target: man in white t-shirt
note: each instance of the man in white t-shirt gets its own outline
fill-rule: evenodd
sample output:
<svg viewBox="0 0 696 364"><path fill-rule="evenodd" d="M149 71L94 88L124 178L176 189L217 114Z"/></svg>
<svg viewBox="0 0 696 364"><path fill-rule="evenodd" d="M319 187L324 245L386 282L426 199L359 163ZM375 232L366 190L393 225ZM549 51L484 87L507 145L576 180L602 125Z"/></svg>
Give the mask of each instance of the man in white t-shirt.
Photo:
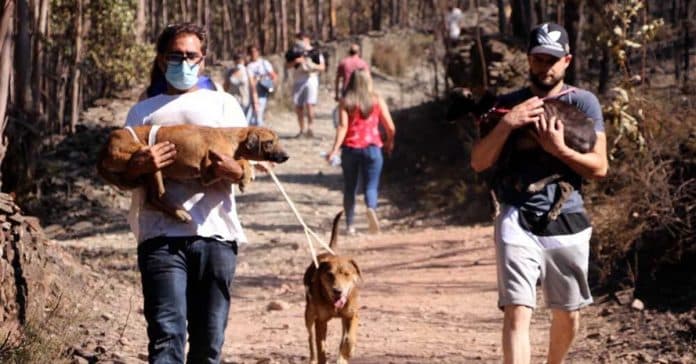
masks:
<svg viewBox="0 0 696 364"><path fill-rule="evenodd" d="M262 126L265 122L263 117L269 95L272 91L277 79L277 75L274 71L270 62L260 56L260 52L257 46L253 45L247 48L247 53L250 58L250 62L246 66L252 85L256 85L252 89L252 100L256 100L252 104L247 115L248 120L250 125ZM257 94L254 97L253 93Z"/></svg>
<svg viewBox="0 0 696 364"><path fill-rule="evenodd" d="M235 270L238 244L247 242L237 215L233 186L228 183L219 183L204 187L197 182L165 180L167 200L173 204L183 206L194 220L187 223L180 222L144 203L144 191L137 189L133 190L129 222L138 242L138 264L141 273L144 301L144 313L147 323L149 363L184 363L187 332L189 339L189 350L186 363L216 363L220 361L221 352L230 304L230 290ZM198 76L204 67L207 37L203 28L192 24L179 24L166 27L158 39L155 67L159 67L167 85L166 92L142 101L132 107L127 116L126 126L192 124L216 127L242 127L248 124L237 101L228 93L199 88L196 84ZM129 169L123 177L134 185L141 176L171 164L176 153L174 145L167 142L153 143L134 154L129 163ZM245 172L231 157L219 155L214 173L240 180Z"/></svg>
<svg viewBox="0 0 696 364"><path fill-rule="evenodd" d="M312 47L308 33L298 33L296 43L294 47L303 51L300 55L293 59L288 60L286 67L293 70L293 101L298 119L299 129L298 137L303 136L310 137L314 136L312 128L314 117L314 108L318 100L319 82L319 73L325 70L325 61L323 55ZM306 128L304 118L306 112L307 119Z"/></svg>

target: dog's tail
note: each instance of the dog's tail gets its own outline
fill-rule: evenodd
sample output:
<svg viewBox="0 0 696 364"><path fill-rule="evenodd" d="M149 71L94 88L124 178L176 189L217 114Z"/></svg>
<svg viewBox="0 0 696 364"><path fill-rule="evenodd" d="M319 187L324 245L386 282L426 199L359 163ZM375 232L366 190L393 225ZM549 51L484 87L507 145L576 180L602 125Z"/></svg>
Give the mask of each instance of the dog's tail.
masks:
<svg viewBox="0 0 696 364"><path fill-rule="evenodd" d="M333 221L332 231L330 240L329 245L330 249L334 249L335 245L336 245L338 233L339 223L341 217L344 211L340 211L335 217Z"/></svg>

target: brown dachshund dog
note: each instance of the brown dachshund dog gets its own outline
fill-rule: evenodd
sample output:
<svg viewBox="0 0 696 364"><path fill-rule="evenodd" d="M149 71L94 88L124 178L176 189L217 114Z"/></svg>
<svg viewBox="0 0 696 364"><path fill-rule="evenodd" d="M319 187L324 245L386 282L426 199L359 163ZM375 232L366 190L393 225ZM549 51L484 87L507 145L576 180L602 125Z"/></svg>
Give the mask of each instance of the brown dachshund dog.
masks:
<svg viewBox="0 0 696 364"><path fill-rule="evenodd" d="M303 281L306 289L306 298L305 321L308 332L310 355L310 364L326 364L326 350L324 346L326 338L328 321L335 317L341 318L342 326L342 336L337 364L346 364L350 358L356 345L358 321L358 284L362 279L360 270L356 262L352 258L341 256L335 256L328 253L318 255L319 267L315 268L314 264L310 264L305 273ZM342 211L334 218L331 238L329 246L334 250L337 238L338 223L342 214Z"/></svg>
<svg viewBox="0 0 696 364"><path fill-rule="evenodd" d="M502 176L504 183L513 185L520 192L536 193L542 191L547 184L558 181L559 191L552 207L546 216L544 221L555 220L559 215L563 205L575 189L570 182L567 173L568 168L559 161L541 154L535 163L549 165L554 173L530 184L524 185L515 179L507 178L505 172L512 167L520 168L512 163L513 156L522 152L534 151L541 148L534 137L534 128L532 124L513 131L505 145L493 172L494 176ZM594 127L594 121L576 107L568 103L552 98L543 99L544 117L548 120L555 116L564 123L564 140L567 146L582 154L593 150L597 137ZM447 120L455 120L468 113L474 114L478 119L478 124L481 138L485 137L493 129L508 110L497 107L497 98L493 93L487 92L476 102L468 89L457 88L450 93ZM498 210L498 202L493 192L492 202L497 214Z"/></svg>
<svg viewBox="0 0 696 364"><path fill-rule="evenodd" d="M191 217L182 207L169 205L164 199L165 191L163 178L182 180L199 179L203 185L209 185L226 178L217 176L213 169L214 154L232 156L243 167L244 173L239 185L241 191L251 181L252 171L249 161L271 161L283 164L289 157L280 145L278 137L271 129L260 127L216 128L185 124L186 125L164 126L157 131L156 142L170 141L176 148L175 162L150 175L143 183L146 189L146 201L158 209L183 222L191 221ZM120 187L128 186L121 175L127 170L129 161L134 153L148 144L151 125L133 127L134 134L125 128L114 130L109 136L108 141L99 154L97 165L98 173L109 182ZM228 179L232 184L237 182Z"/></svg>
<svg viewBox="0 0 696 364"><path fill-rule="evenodd" d="M597 138L594 128L594 121L576 107L568 103L554 99L545 99L543 104L544 116L547 121L555 117L563 121L564 129L564 140L567 146L580 153L587 153L593 149ZM565 172L567 168L554 159L537 160L537 163L544 163L554 166L557 172L552 174L526 186L521 186L513 182L517 189L521 191L526 188L526 192L533 193L541 192L547 184L558 181L559 192L555 201L546 217L550 220L556 220L562 210L563 205L574 190L573 186L567 179ZM508 150L501 154L501 159L499 163L500 168L509 168L511 153L515 153L532 150L540 147L534 136L535 131L533 125L528 125L512 132L509 138ZM488 134L499 121L507 110L500 110L494 108L482 116L480 128L482 137Z"/></svg>

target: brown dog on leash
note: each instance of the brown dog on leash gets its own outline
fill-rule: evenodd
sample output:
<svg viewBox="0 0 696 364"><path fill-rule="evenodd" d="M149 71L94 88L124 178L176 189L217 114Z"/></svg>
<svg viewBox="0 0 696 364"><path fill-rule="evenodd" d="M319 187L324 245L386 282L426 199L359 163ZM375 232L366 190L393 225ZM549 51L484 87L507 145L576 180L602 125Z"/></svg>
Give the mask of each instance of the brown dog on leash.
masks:
<svg viewBox="0 0 696 364"><path fill-rule="evenodd" d="M252 171L249 161L271 161L283 164L289 157L280 145L277 135L271 129L260 127L215 128L186 124L173 126L162 126L156 133L156 142L170 141L176 148L175 162L147 177L144 183L146 190L146 199L150 204L173 217L183 222L191 221L191 217L182 207L169 205L164 198L165 190L163 177L179 180L199 179L203 185L210 185L225 178L216 175L213 169L214 154L231 156L240 163L244 171L243 180L238 182L241 190L251 181ZM129 161L134 153L147 145L152 125L133 127L133 133L124 128L112 131L107 143L100 153L97 164L98 173L109 182L118 186L126 186L121 175L127 171Z"/></svg>
<svg viewBox="0 0 696 364"><path fill-rule="evenodd" d="M356 345L358 321L358 282L362 279L360 269L353 259L342 256L335 256L328 253L324 253L316 257L320 263L317 269L312 263L305 272L303 281L306 289L306 298L305 321L308 332L310 355L310 364L325 364L327 359L325 345L328 321L335 317L340 317L342 322L342 336L337 364L346 364L350 358ZM334 250L336 245L338 225L342 212L339 212L334 219L331 237L329 246Z"/></svg>

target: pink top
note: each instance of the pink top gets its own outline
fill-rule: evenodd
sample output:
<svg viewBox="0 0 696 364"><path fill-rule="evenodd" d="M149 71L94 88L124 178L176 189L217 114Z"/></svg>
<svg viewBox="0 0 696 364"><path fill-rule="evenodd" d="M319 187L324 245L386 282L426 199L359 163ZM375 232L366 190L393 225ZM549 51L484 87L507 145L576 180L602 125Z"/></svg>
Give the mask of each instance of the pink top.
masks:
<svg viewBox="0 0 696 364"><path fill-rule="evenodd" d="M379 126L381 111L379 104L376 101L373 105L372 111L367 118L363 118L358 107L348 113L348 126L343 145L352 148L365 148L371 145L379 147L383 146L379 130Z"/></svg>
<svg viewBox="0 0 696 364"><path fill-rule="evenodd" d="M343 84L343 90L347 87L350 77L353 72L358 69L364 69L369 71L369 65L362 59L356 55L354 56L347 57L340 61L338 66L337 73L342 76Z"/></svg>

